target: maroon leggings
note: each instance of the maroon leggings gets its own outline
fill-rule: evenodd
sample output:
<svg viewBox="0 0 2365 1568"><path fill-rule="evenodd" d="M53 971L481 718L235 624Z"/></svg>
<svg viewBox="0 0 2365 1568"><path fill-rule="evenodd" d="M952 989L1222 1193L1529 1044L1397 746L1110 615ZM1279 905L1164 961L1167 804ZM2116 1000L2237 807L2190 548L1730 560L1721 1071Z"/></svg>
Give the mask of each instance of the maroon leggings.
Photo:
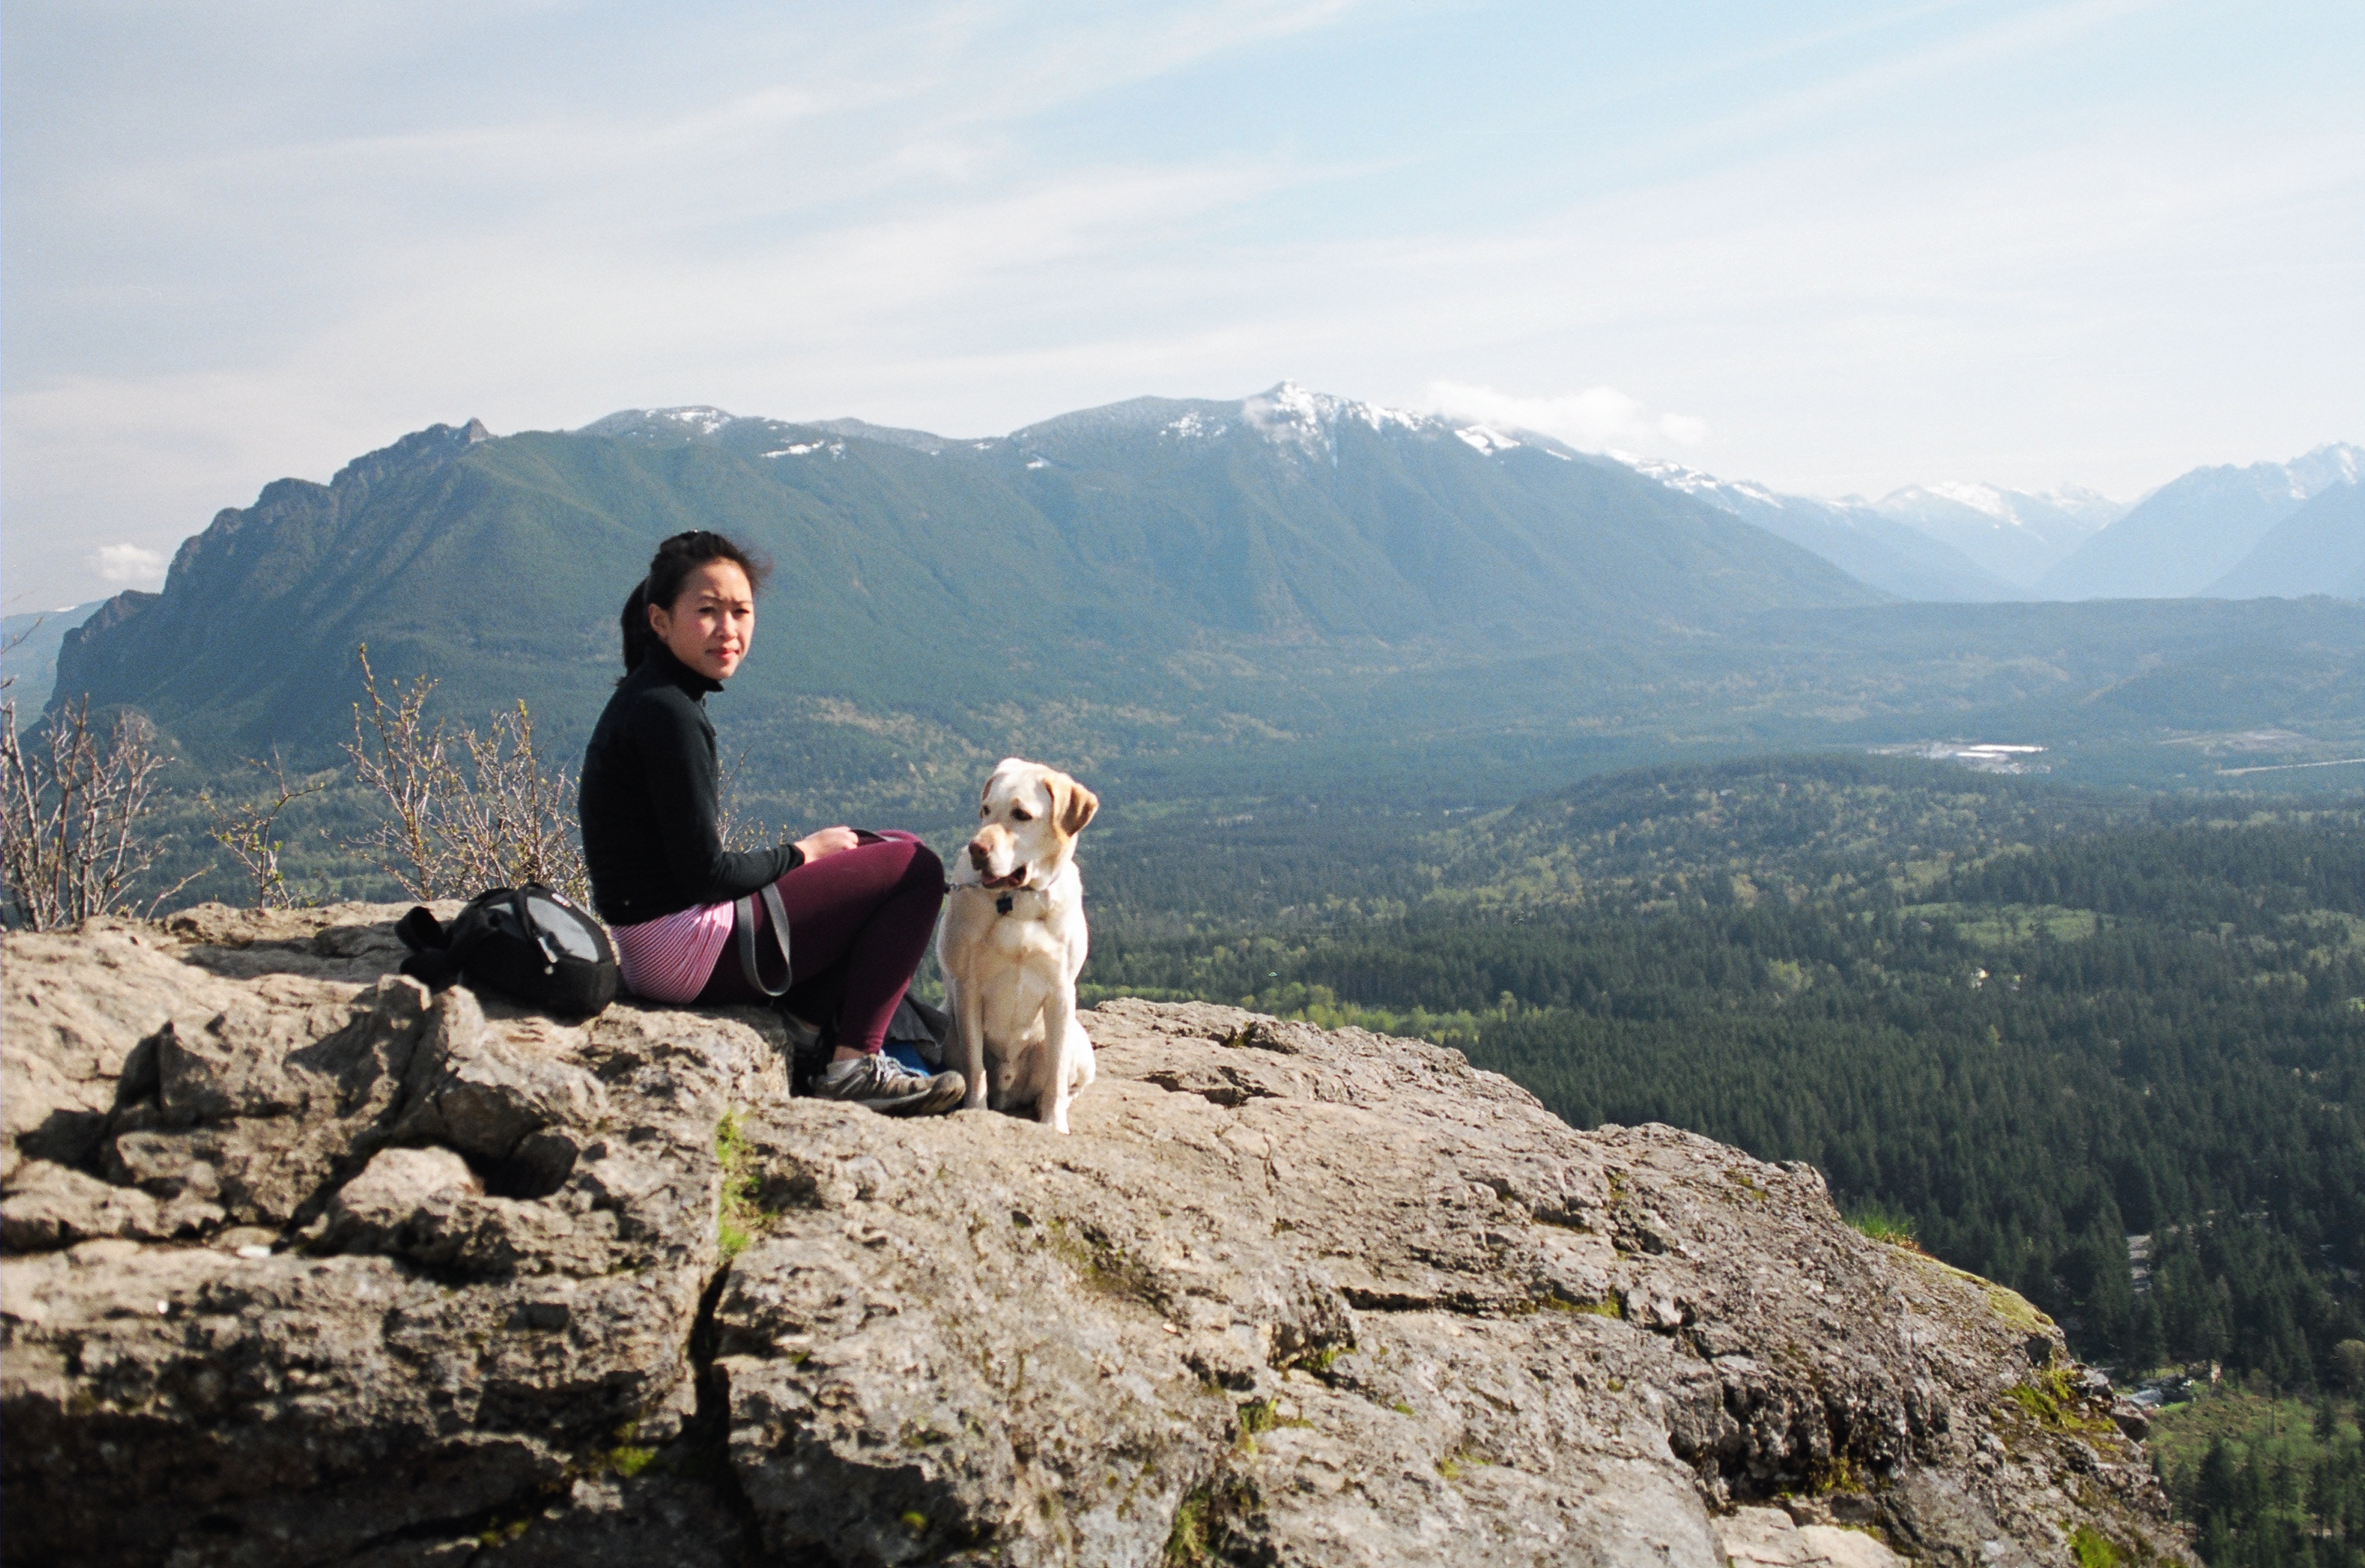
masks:
<svg viewBox="0 0 2365 1568"><path fill-rule="evenodd" d="M941 861L915 835L891 831L787 872L776 881L790 923L793 986L780 1002L800 1017L821 1023L835 1021L837 1045L874 1053L882 1048L886 1029L926 948L945 893ZM698 1002L736 1003L765 1001L743 974L736 926ZM777 980L779 958L765 902L756 899L757 950L768 980Z"/></svg>

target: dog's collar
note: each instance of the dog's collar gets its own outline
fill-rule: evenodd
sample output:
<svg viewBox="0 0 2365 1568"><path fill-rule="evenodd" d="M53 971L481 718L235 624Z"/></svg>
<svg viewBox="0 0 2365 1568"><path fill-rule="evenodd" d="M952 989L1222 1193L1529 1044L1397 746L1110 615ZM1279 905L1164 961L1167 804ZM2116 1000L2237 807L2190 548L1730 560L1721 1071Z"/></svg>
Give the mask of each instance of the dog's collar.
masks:
<svg viewBox="0 0 2365 1568"><path fill-rule="evenodd" d="M992 896L997 915L1010 915L1015 913L1016 901L1021 894L1033 894L1042 901L1042 913L1048 913L1052 890L1059 879L1055 876L1050 881L1039 886L1030 883L1005 889L990 888L980 882L956 884L947 881L947 894L965 889L987 893Z"/></svg>

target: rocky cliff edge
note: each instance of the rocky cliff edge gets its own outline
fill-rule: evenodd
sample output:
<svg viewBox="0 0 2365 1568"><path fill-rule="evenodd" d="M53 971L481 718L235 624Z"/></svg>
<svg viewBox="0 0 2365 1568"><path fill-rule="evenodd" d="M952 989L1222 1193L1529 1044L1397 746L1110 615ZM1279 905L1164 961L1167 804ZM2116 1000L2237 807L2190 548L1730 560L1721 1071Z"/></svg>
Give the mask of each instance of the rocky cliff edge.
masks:
<svg viewBox="0 0 2365 1568"><path fill-rule="evenodd" d="M2070 1363L2055 1327L2012 1294L1846 1227L1818 1177L1662 1126L1575 1131L1451 1049L1204 1006L1113 1002L1087 1015L1102 1066L1067 1138L988 1111L913 1123L790 1096L768 1014L617 1006L582 1028L395 976L394 908L244 913L208 905L166 922L6 937L1 1382L7 1562L205 1564L580 1563L1890 1563L1900 1557L1984 1568L2189 1557L2102 1381Z"/></svg>

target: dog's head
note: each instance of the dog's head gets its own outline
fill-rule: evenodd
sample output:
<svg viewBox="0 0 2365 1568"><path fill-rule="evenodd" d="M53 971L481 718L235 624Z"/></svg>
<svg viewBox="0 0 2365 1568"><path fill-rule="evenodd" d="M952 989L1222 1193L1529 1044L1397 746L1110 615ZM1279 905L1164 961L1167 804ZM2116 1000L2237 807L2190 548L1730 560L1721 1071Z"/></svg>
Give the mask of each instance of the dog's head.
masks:
<svg viewBox="0 0 2365 1568"><path fill-rule="evenodd" d="M1070 855L1074 840L1097 812L1097 797L1068 775L1043 765L1013 757L1000 763L982 789L979 812L981 825L967 847L969 861L987 887L1044 886Z"/></svg>

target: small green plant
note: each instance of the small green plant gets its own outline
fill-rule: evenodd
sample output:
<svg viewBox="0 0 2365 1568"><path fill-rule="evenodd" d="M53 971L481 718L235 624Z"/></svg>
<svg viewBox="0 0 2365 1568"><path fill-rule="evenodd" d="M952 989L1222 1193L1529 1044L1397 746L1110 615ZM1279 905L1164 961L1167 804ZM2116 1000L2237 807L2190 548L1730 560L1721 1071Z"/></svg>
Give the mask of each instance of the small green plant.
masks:
<svg viewBox="0 0 2365 1568"><path fill-rule="evenodd" d="M525 1533L531 1523L530 1518L520 1518L488 1528L478 1535L477 1540L481 1546L490 1549L496 1549L516 1540Z"/></svg>
<svg viewBox="0 0 2365 1568"><path fill-rule="evenodd" d="M901 1522L915 1533L925 1533L929 1526L929 1520L926 1516L915 1510L909 1510L900 1515Z"/></svg>
<svg viewBox="0 0 2365 1568"><path fill-rule="evenodd" d="M2079 1568L2120 1568L2122 1555L2118 1548L2090 1527L2080 1525L2072 1532L2070 1543Z"/></svg>
<svg viewBox="0 0 2365 1568"><path fill-rule="evenodd" d="M620 1475L629 1478L636 1475L648 1467L656 1456L656 1450L626 1444L619 1446L610 1450L606 1457L607 1467Z"/></svg>
<svg viewBox="0 0 2365 1568"><path fill-rule="evenodd" d="M1483 1466L1493 1462L1476 1455L1465 1445L1457 1448L1440 1457L1434 1463L1440 1476L1450 1482L1457 1481L1467 1467Z"/></svg>
<svg viewBox="0 0 2365 1568"><path fill-rule="evenodd" d="M754 1206L757 1181L749 1168L754 1151L744 1135L736 1110L725 1114L716 1126L715 1151L723 1174L717 1220L717 1239L723 1258L727 1262L740 1254L751 1241L746 1217Z"/></svg>
<svg viewBox="0 0 2365 1568"><path fill-rule="evenodd" d="M2055 1431L2115 1431L2114 1423L2079 1414L2080 1401L2067 1369L2056 1366L2035 1373L2029 1382L2008 1390L2009 1396L2042 1426Z"/></svg>
<svg viewBox="0 0 2365 1568"><path fill-rule="evenodd" d="M1256 1449L1255 1438L1260 1434L1280 1428L1289 1427L1303 1428L1310 1427L1311 1423L1300 1417L1284 1417L1280 1414L1278 1403L1271 1398L1245 1402L1237 1408L1238 1446L1243 1452L1254 1452Z"/></svg>
<svg viewBox="0 0 2365 1568"><path fill-rule="evenodd" d="M1162 1558L1163 1568L1204 1568L1215 1561L1211 1549L1210 1538L1214 1503L1212 1486L1203 1484L1187 1492L1177 1506Z"/></svg>
<svg viewBox="0 0 2365 1568"><path fill-rule="evenodd" d="M1867 1202L1852 1209L1847 1215L1847 1223L1868 1238L1920 1251L1911 1216L1889 1209L1876 1202Z"/></svg>
<svg viewBox="0 0 2365 1568"><path fill-rule="evenodd" d="M1833 1454L1828 1460L1811 1466L1808 1484L1810 1495L1821 1495L1835 1492L1855 1493L1866 1489L1853 1462L1844 1454Z"/></svg>

